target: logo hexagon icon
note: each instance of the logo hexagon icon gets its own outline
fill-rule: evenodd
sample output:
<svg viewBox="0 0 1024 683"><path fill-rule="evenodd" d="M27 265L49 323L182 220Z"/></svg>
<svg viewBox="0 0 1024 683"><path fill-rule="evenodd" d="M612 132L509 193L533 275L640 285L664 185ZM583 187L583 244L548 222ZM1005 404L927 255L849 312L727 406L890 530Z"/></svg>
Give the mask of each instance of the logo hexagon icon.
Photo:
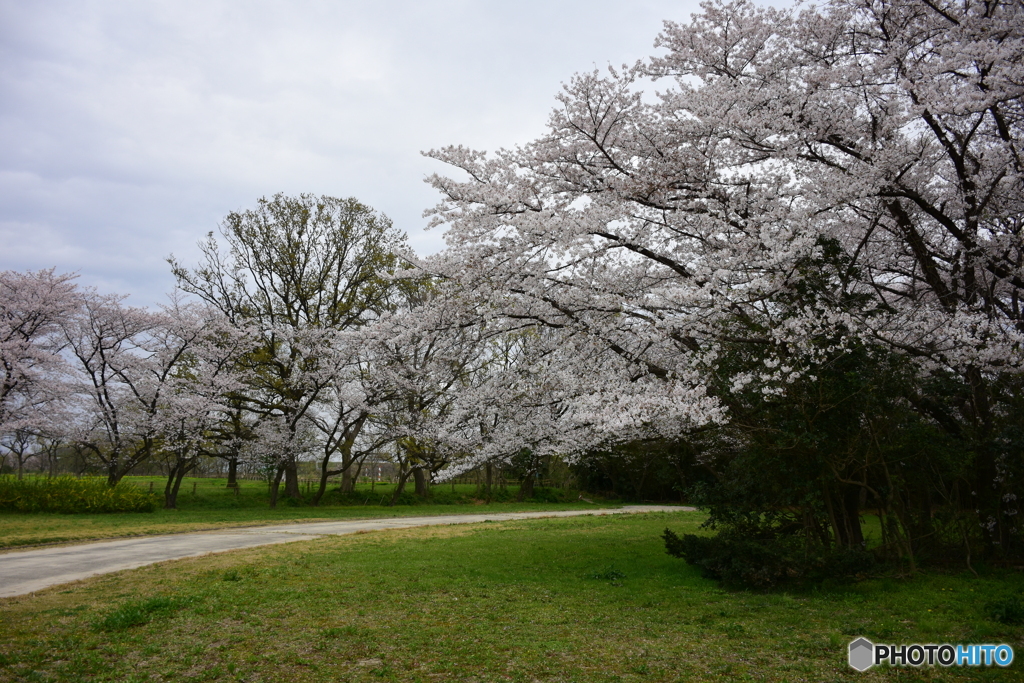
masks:
<svg viewBox="0 0 1024 683"><path fill-rule="evenodd" d="M861 637L849 644L848 662L851 667L862 672L873 666L873 643L865 638Z"/></svg>

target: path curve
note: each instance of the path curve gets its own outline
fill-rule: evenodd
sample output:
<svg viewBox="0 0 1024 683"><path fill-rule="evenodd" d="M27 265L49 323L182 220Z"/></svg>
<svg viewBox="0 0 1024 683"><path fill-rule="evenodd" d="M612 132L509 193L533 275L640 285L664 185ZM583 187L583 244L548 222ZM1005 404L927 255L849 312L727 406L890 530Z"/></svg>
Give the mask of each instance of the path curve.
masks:
<svg viewBox="0 0 1024 683"><path fill-rule="evenodd" d="M284 524L266 527L237 528L216 532L202 532L144 537L0 554L0 598L27 594L45 588L102 574L139 567L158 562L258 546L314 539L322 536L351 534L363 531L409 528L413 527L590 515L693 511L693 507L675 506L636 505L610 509L468 514Z"/></svg>

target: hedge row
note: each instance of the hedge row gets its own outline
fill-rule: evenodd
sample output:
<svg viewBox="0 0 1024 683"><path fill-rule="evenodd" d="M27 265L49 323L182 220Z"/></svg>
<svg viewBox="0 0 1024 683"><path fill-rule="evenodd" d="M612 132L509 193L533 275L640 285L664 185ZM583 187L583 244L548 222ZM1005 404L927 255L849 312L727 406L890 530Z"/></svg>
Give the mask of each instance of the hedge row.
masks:
<svg viewBox="0 0 1024 683"><path fill-rule="evenodd" d="M0 510L23 512L94 513L121 512L153 512L156 508L157 498L130 483L122 482L111 488L103 478L77 478L70 476L51 478L32 478L19 480L11 476L1 476L0 481Z"/></svg>

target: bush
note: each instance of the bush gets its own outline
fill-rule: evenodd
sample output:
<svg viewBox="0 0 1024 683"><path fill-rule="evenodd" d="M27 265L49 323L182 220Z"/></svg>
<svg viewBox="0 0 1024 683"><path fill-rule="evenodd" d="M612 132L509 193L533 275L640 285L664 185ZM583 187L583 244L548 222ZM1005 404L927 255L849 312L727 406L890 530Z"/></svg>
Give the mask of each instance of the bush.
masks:
<svg viewBox="0 0 1024 683"><path fill-rule="evenodd" d="M431 493L429 500L430 504L441 505L464 505L472 503L472 498L464 493L450 491L450 490L435 489Z"/></svg>
<svg viewBox="0 0 1024 683"><path fill-rule="evenodd" d="M767 539L748 536L729 530L710 537L687 534L681 538L667 528L663 535L668 554L684 559L688 564L698 567L704 577L718 580L730 585L770 588L783 583L814 583L829 579L836 580L851 579L875 568L875 559L868 551L845 549L807 548L802 539L795 536L783 536Z"/></svg>
<svg viewBox="0 0 1024 683"><path fill-rule="evenodd" d="M989 602L986 606L986 612L988 617L995 621L1006 624L1017 624L1024 623L1024 605L1019 598L1014 596L1003 600Z"/></svg>
<svg viewBox="0 0 1024 683"><path fill-rule="evenodd" d="M399 495L395 501L394 505L415 505L423 502L424 501L407 488L406 487ZM392 494L389 494L387 498L386 503L390 502L392 499Z"/></svg>
<svg viewBox="0 0 1024 683"><path fill-rule="evenodd" d="M109 487L103 478L77 478L69 476L53 478L34 478L21 480L8 476L0 477L0 510L22 512L93 513L134 512L153 512L157 505L157 498L132 484L121 481L116 487Z"/></svg>
<svg viewBox="0 0 1024 683"><path fill-rule="evenodd" d="M578 497L578 492L573 492L567 489L551 488L535 488L533 492L533 496L529 499L533 502L546 503L563 503L574 502Z"/></svg>
<svg viewBox="0 0 1024 683"><path fill-rule="evenodd" d="M494 502L502 503L514 501L516 499L516 495L507 487L492 488L492 493L491 500Z"/></svg>

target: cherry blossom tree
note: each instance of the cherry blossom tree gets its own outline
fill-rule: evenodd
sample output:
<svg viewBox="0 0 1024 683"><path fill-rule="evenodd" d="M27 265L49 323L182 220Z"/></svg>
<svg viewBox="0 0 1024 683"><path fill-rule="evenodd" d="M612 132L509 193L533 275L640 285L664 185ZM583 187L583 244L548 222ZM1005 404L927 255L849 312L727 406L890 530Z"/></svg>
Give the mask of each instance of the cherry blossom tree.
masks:
<svg viewBox="0 0 1024 683"><path fill-rule="evenodd" d="M5 457L8 455L12 456L18 480L23 480L24 466L36 455L37 449L36 435L30 429L20 429L4 436L0 441L0 445Z"/></svg>
<svg viewBox="0 0 1024 683"><path fill-rule="evenodd" d="M140 345L146 352L144 367L145 378L133 384L137 400L145 405L157 450L167 461L168 480L165 489L165 508L176 508L178 492L183 478L198 466L202 458L215 452L212 442L218 427L232 408L231 399L244 385L238 371L238 359L251 350L252 341L226 322L219 311L209 306L186 303L173 298L171 304L163 310L159 326L153 329Z"/></svg>
<svg viewBox="0 0 1024 683"><path fill-rule="evenodd" d="M528 321L587 351L561 358L569 414L612 437L630 425L668 440L737 416L745 403L738 395L785 396L788 387L856 345L902 356L917 376L903 398L929 420L972 443L969 481L979 509L995 514L1016 495L999 431L1017 401L1024 354L1021 129L1024 124L1024 23L1019 2L933 2L929 0L834 0L820 7L777 10L741 0L709 3L688 24L667 22L657 44L665 53L636 65L575 76L560 96L546 135L525 146L488 155L456 146L429 153L460 170L461 177L431 177L444 200L433 211L434 224L447 227L448 251L422 267L459 284L490 324L517 327ZM837 485L841 499L867 485L865 468ZM743 348L744 363L724 362ZM943 381L951 394L934 393Z"/></svg>
<svg viewBox="0 0 1024 683"><path fill-rule="evenodd" d="M61 326L70 368L66 382L72 387L77 399L75 429L71 437L104 465L110 486L116 485L124 475L151 455L154 435L148 420L150 404L141 384L148 381L143 369L143 352L138 347L144 336L158 325L157 316L143 309L124 306L122 296L86 292L83 296L78 309Z"/></svg>
<svg viewBox="0 0 1024 683"><path fill-rule="evenodd" d="M51 269L24 273L9 271L0 272L0 393L0 436L43 427L45 408L66 398L65 385L59 382L64 360L60 356L62 340L59 334L60 325L77 307L78 293L73 281L76 276L69 274L58 275Z"/></svg>
<svg viewBox="0 0 1024 683"><path fill-rule="evenodd" d="M89 292L82 297L79 310L62 325L70 369L64 381L71 386L79 399L70 414L77 423L68 435L104 464L110 485L115 485L121 478L160 449L176 454L168 487L168 502L173 508L173 483L195 466L199 441L205 438L210 415L218 409L216 388L233 387L224 368L234 362L236 345L224 343L225 334L217 335L220 312L174 301L160 312L124 306L123 297Z"/></svg>
<svg viewBox="0 0 1024 683"><path fill-rule="evenodd" d="M482 338L487 334L482 327L464 319L460 310L434 282L409 278L401 293L402 306L362 332L370 355L367 370L379 408L374 411L373 426L394 446L393 459L399 467L399 479L391 503L396 502L410 476L414 479L417 496L428 496L431 477L448 464L455 454L446 439L452 405L467 388L467 379L479 367Z"/></svg>
<svg viewBox="0 0 1024 683"><path fill-rule="evenodd" d="M227 482L226 487L231 488L238 488L238 466L244 463L243 453L246 444L254 438L254 429L258 417L247 410L240 391L230 393L222 398L222 408L219 414L220 419L210 426L210 436L211 440L210 455L225 461L228 465Z"/></svg>
<svg viewBox="0 0 1024 683"><path fill-rule="evenodd" d="M299 497L297 461L310 450L300 436L311 410L333 389L347 363L345 351L336 347L336 331L363 327L389 308L394 282L386 276L406 249L404 236L392 228L390 220L355 200L305 195L290 197L279 195L259 201L256 209L228 214L221 229L227 247L223 250L212 234L202 245L204 263L191 270L171 258L172 269L182 288L220 310L231 323L261 339L260 349L243 359L248 365L248 388L242 395L247 409L260 416L265 436L278 446L278 464L270 504L276 504L278 486L283 476L286 496Z"/></svg>

